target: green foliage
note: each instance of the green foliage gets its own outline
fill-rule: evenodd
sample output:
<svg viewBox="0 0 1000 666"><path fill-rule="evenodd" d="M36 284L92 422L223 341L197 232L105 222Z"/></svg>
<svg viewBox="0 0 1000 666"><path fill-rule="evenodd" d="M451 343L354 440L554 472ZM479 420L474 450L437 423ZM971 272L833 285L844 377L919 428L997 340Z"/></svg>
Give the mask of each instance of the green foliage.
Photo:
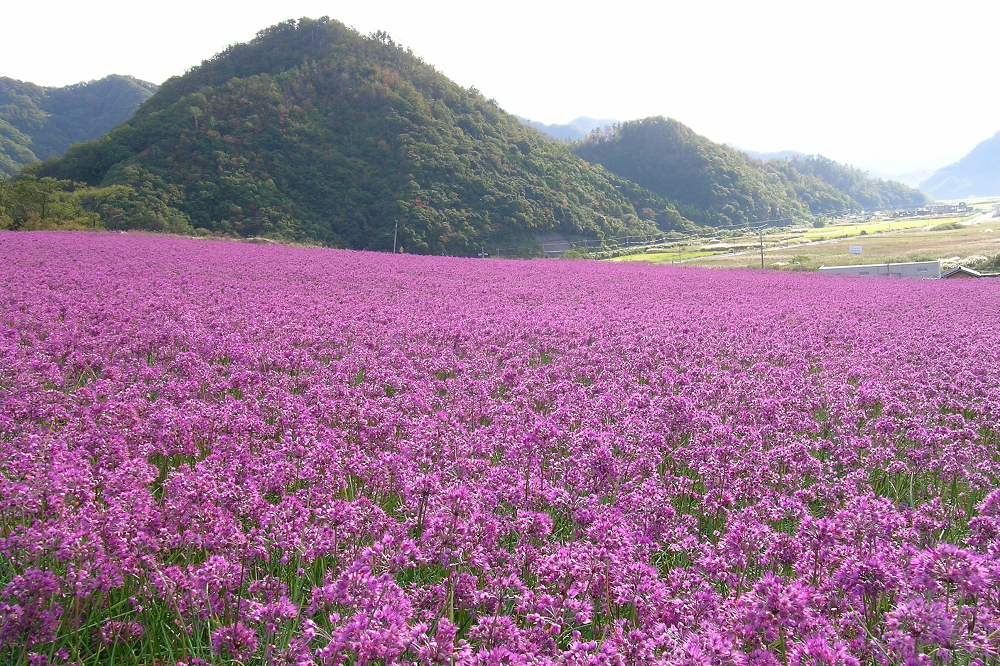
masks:
<svg viewBox="0 0 1000 666"><path fill-rule="evenodd" d="M941 231L956 230L964 228L964 225L957 221L952 221L938 224L930 228L930 231Z"/></svg>
<svg viewBox="0 0 1000 666"><path fill-rule="evenodd" d="M147 195L151 184L136 180L136 187L113 185L105 187L89 187L82 184L50 177L38 177L29 169L14 178L0 181L0 229L11 230L78 229L117 229L132 228L179 233L193 233L184 218L167 204ZM144 205L148 200L154 205Z"/></svg>
<svg viewBox="0 0 1000 666"><path fill-rule="evenodd" d="M29 174L13 180L0 180L0 228L29 230L59 228L97 228L99 223L97 216L90 214L75 202L70 192L72 183L48 177L39 179Z"/></svg>
<svg viewBox="0 0 1000 666"><path fill-rule="evenodd" d="M100 80L81 83L61 88L45 88L31 83L0 77L0 174L12 175L22 167L33 162L62 154L70 145L96 138L128 118L142 102L154 93L156 86L130 77L112 75Z"/></svg>
<svg viewBox="0 0 1000 666"><path fill-rule="evenodd" d="M855 208L883 208L914 205L927 199L919 192L898 183L867 178L861 171L840 165L820 156L763 162L727 146L714 143L673 119L653 117L619 124L604 131L596 130L584 141L573 146L573 152L589 161L601 164L614 173L671 200L682 214L697 222L724 227L782 218L803 218Z"/></svg>
<svg viewBox="0 0 1000 666"><path fill-rule="evenodd" d="M538 232L557 231L596 237L694 227L667 200L573 156L565 146L551 143L475 91L463 89L381 33L365 37L333 20L289 21L264 30L250 43L235 45L181 77L172 78L124 124L98 140L71 148L62 158L43 164L40 174L98 186L125 185L133 190L129 204L180 224L216 232L315 241L334 246L383 250L392 248L395 220L399 221L398 244L408 252L475 254L483 243L504 245L532 243Z"/></svg>
<svg viewBox="0 0 1000 666"><path fill-rule="evenodd" d="M991 257L984 263L977 266L977 270L984 273L991 272L996 272L1000 271L1000 254Z"/></svg>
<svg viewBox="0 0 1000 666"><path fill-rule="evenodd" d="M23 166L36 160L34 153L27 147L31 142L31 138L0 117L0 177L14 173Z"/></svg>

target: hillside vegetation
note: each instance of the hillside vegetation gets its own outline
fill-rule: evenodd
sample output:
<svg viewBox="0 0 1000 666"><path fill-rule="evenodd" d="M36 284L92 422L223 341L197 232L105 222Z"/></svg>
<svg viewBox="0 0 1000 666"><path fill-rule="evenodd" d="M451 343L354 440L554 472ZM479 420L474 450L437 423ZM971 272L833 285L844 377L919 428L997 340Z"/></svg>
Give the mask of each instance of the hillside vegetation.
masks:
<svg viewBox="0 0 1000 666"><path fill-rule="evenodd" d="M95 139L129 118L140 104L155 92L157 86L128 76L112 75L96 81L85 82L60 88L46 87L0 76L0 174L12 175L27 164L62 154L70 145Z"/></svg>
<svg viewBox="0 0 1000 666"><path fill-rule="evenodd" d="M821 156L763 161L755 159L736 149L712 142L674 119L652 117L618 124L606 130L592 132L586 140L574 145L573 152L590 162L600 164L612 172L673 201L683 215L698 222L715 226L734 226L771 219L835 213L851 209L878 209L915 206L927 201L922 193L899 183L871 178L859 170L839 164Z"/></svg>
<svg viewBox="0 0 1000 666"><path fill-rule="evenodd" d="M941 168L920 185L922 189L938 199L957 199L969 197L1000 195L1000 131L992 137L980 143L968 154L957 163Z"/></svg>
<svg viewBox="0 0 1000 666"><path fill-rule="evenodd" d="M284 22L263 31L249 43L235 45L181 77L172 78L126 123L98 140L72 148L63 158L47 162L34 175L102 187L121 186L130 192L108 225L177 230L203 229L246 236L267 235L359 249L392 249L395 220L399 220L399 243L407 252L473 254L485 243L532 243L537 232L552 231L595 236L693 227L667 201L573 155L566 147L551 143L472 89L463 89L381 32L365 37L337 22L326 19Z"/></svg>

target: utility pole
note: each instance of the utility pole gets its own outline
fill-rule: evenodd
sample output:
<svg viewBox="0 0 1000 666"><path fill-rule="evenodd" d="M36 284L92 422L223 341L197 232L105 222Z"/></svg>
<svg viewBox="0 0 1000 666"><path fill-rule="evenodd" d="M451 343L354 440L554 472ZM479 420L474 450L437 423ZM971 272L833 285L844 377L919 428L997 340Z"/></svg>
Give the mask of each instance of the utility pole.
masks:
<svg viewBox="0 0 1000 666"><path fill-rule="evenodd" d="M763 229L759 230L760 238L760 249L761 269L764 270L764 257L763 234Z"/></svg>
<svg viewBox="0 0 1000 666"><path fill-rule="evenodd" d="M396 252L397 247L398 227L398 218L395 222L394 234L393 251L394 255Z"/></svg>

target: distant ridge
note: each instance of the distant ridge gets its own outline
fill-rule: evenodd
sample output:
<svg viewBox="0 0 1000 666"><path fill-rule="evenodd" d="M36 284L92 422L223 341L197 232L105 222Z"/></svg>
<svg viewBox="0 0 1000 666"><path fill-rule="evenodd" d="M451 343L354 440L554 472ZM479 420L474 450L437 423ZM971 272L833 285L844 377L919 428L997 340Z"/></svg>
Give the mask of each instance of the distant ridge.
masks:
<svg viewBox="0 0 1000 666"><path fill-rule="evenodd" d="M743 149L739 149L743 152L758 160L767 161L774 159L786 159L804 158L806 154L800 151L793 151L789 150L773 152L761 152Z"/></svg>
<svg viewBox="0 0 1000 666"><path fill-rule="evenodd" d="M514 116L522 123L536 128L556 140L572 141L585 139L591 131L613 125L621 121L613 119L599 119L583 116L577 118L566 124L552 124L548 125L519 116Z"/></svg>
<svg viewBox="0 0 1000 666"><path fill-rule="evenodd" d="M615 119L598 119L582 116L571 121L570 124L581 128L589 133L595 129L601 129L615 125L622 121Z"/></svg>
<svg viewBox="0 0 1000 666"><path fill-rule="evenodd" d="M42 86L0 76L0 173L11 175L22 167L35 161L61 155L70 145L95 139L129 118L140 104L156 92L158 86L129 76L111 75L99 80L84 82L59 88Z"/></svg>
<svg viewBox="0 0 1000 666"><path fill-rule="evenodd" d="M993 136L978 144L972 151L955 163L939 169L921 183L921 189L937 199L954 199L1000 195L1000 131Z"/></svg>

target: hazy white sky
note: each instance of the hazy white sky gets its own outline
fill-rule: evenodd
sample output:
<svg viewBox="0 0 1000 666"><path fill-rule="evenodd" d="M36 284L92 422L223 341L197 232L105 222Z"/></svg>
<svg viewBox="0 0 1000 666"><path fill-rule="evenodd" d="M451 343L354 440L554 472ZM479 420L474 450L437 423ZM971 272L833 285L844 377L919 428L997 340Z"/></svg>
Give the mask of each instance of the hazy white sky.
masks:
<svg viewBox="0 0 1000 666"><path fill-rule="evenodd" d="M63 85L118 72L158 83L197 64L235 41L247 41L262 27L290 18L327 15L367 33L382 29L465 87L475 86L510 112L548 123L562 123L580 115L629 119L658 114L673 117L714 140L760 151L795 149L890 172L939 166L955 160L1000 129L996 25L1000 25L1000 4L992 0L911 1L863 0L672 1L559 2L508 0L497 2L437 0L379 1L304 0L224 2L214 0L47 2L5 0L3 38L0 42L0 74L45 85Z"/></svg>

